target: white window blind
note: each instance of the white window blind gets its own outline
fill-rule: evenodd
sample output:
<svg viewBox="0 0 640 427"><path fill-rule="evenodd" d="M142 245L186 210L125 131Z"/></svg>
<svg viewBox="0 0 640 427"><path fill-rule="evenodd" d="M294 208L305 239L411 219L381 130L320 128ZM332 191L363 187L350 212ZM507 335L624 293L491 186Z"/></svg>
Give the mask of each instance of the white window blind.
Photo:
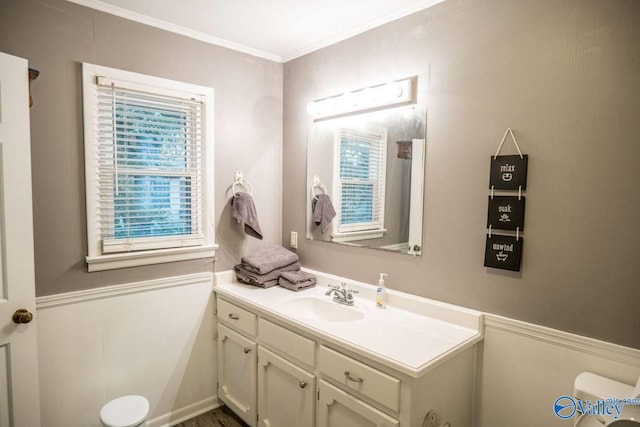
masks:
<svg viewBox="0 0 640 427"><path fill-rule="evenodd" d="M348 128L341 128L338 133L339 142L338 163L338 183L337 187L338 195L338 233L345 233L368 230L382 230L384 223L384 201L386 170L386 147L387 137L386 130L367 130Z"/></svg>
<svg viewBox="0 0 640 427"><path fill-rule="evenodd" d="M196 96L97 76L96 92L97 102L97 194L99 230L103 254L195 246L204 244L203 227L203 100Z"/></svg>

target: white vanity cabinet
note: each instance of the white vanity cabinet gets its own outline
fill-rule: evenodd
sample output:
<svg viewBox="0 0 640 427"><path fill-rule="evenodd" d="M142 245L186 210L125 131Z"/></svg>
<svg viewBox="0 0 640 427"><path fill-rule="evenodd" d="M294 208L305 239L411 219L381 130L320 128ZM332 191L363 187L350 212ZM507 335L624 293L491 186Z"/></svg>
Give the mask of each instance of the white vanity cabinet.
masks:
<svg viewBox="0 0 640 427"><path fill-rule="evenodd" d="M217 305L218 325L218 391L220 400L224 402L251 427L276 427L280 426L313 427L315 423L315 410L316 386L315 375L309 372L315 362L315 342L279 326L263 318L259 319L255 314L223 299L218 299ZM294 361L306 368L296 365Z"/></svg>
<svg viewBox="0 0 640 427"><path fill-rule="evenodd" d="M452 344L446 353L431 352L436 356L418 370L396 360L379 357L379 351L352 344L353 340L362 337L376 341L381 349L399 345L422 352L431 350L434 345L445 345L432 335L421 334L409 341L387 334L372 333L370 328L362 328L362 336L351 332L366 325L354 323L308 323L301 312L299 320L282 306L293 293L284 289L257 289L229 283L216 286L218 331L219 398L251 426L278 427L398 427L421 426L427 411L434 409L440 416L440 424L449 421L454 427L471 427L477 344L481 339L481 334L474 335L472 329L462 331L456 325L442 339L451 342L455 333L465 334L461 344ZM412 314L388 311L372 313L371 317L394 315L405 329L410 329L416 322ZM316 289L318 296L323 299L325 290ZM424 346L417 339L422 337L429 340ZM429 324L440 327L439 320Z"/></svg>
<svg viewBox="0 0 640 427"><path fill-rule="evenodd" d="M255 426L257 404L256 406L257 366L257 347L256 343L247 338L220 324L218 328L218 393L221 400L251 427Z"/></svg>
<svg viewBox="0 0 640 427"><path fill-rule="evenodd" d="M234 304L219 299L217 306L217 315L219 320L223 319L226 326L218 324L218 396L224 402L241 418L252 427L256 426L257 402L257 345L255 341L257 332L257 315Z"/></svg>
<svg viewBox="0 0 640 427"><path fill-rule="evenodd" d="M263 427L289 426L304 427L314 427L315 388L315 376L303 369L267 350L259 346L258 355L258 426Z"/></svg>

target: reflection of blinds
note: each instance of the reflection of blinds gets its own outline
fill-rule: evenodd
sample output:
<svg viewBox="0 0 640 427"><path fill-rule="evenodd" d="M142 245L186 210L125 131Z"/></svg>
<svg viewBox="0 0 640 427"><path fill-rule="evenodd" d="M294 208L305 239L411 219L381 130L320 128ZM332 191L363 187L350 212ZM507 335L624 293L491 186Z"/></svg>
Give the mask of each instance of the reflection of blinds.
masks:
<svg viewBox="0 0 640 427"><path fill-rule="evenodd" d="M203 245L202 226L202 121L203 107L201 102L178 94L156 93L104 78L98 78L97 94L98 154L98 192L100 232L105 253Z"/></svg>
<svg viewBox="0 0 640 427"><path fill-rule="evenodd" d="M384 220L384 192L386 164L386 132L368 132L360 130L344 128L339 130L339 150L338 211L339 219L338 232L343 232L382 229Z"/></svg>

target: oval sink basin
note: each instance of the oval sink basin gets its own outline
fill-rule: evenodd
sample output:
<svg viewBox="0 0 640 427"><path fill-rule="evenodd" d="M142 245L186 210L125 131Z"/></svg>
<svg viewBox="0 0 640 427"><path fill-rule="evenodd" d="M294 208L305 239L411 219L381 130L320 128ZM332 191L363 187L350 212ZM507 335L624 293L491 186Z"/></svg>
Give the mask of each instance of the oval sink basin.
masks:
<svg viewBox="0 0 640 427"><path fill-rule="evenodd" d="M347 322L360 320L365 316L367 312L365 308L356 304L352 306L343 305L335 302L328 296L302 296L296 297L285 303L285 309L291 314L297 317L328 322Z"/></svg>

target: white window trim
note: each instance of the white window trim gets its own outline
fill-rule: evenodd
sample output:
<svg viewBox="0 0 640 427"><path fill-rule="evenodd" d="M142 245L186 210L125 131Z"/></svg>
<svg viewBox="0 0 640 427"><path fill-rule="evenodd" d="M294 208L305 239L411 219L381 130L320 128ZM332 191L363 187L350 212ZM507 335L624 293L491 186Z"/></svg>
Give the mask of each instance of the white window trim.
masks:
<svg viewBox="0 0 640 427"><path fill-rule="evenodd" d="M342 233L338 232L331 233L332 241L340 243L341 242L349 242L363 240L375 239L382 238L387 229L381 228L383 229L368 230L345 232Z"/></svg>
<svg viewBox="0 0 640 427"><path fill-rule="evenodd" d="M86 260L89 272L178 261L215 257L215 251L219 246L215 244L214 207L214 130L213 126L214 90L210 88L91 64L83 62L83 97L86 198L88 253ZM167 90L192 93L203 96L205 113L203 157L204 165L204 182L202 206L202 213L204 241L200 246L160 249L103 255L100 237L97 207L98 201L98 187L96 171L98 167L96 148L96 122L94 102L94 91L97 76L107 77L158 88L158 93Z"/></svg>
<svg viewBox="0 0 640 427"><path fill-rule="evenodd" d="M381 208L379 225L367 225L359 224L354 227L345 226L341 226L341 216L342 196L340 190L340 160L341 138L344 129L352 129L373 134L380 133L384 141L382 153L386 153L386 145L387 133L386 129L381 127L372 125L362 126L343 126L336 130L334 136L333 195L333 199L337 201L339 208L336 217L337 222L331 235L332 242L349 242L361 240L368 240L382 238L387 230L384 226L385 211L386 157L385 160L384 172L380 188Z"/></svg>

